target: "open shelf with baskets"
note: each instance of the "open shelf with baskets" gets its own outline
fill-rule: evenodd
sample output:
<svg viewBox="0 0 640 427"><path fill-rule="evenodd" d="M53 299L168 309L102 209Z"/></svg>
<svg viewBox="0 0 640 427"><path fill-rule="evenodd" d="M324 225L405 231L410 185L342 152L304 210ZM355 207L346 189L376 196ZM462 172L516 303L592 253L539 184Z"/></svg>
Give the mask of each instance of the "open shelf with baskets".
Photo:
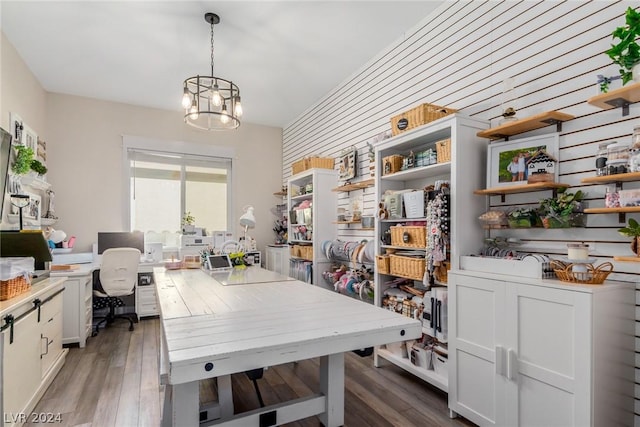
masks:
<svg viewBox="0 0 640 427"><path fill-rule="evenodd" d="M449 181L448 207L449 243L448 256L443 265L458 268L460 255L475 252L477 242L484 240L483 231L476 226L477 217L482 213L482 207L471 201L474 186L485 179L485 163L478 160L486 158L487 141L478 137L476 133L489 127L487 122L455 113L410 130L383 141L375 146L376 170L375 184L376 204L383 203L389 212L388 218L377 218L376 237L375 304L381 307L390 282L397 278L406 278L413 280L414 290L425 289L423 282L427 260L427 225L426 211L429 195L423 191L436 183ZM386 349L376 349L375 365L379 366L379 357L387 360L441 389L447 392L448 380L446 372L442 375L416 366L408 359ZM427 164L416 161L414 167L403 170L396 164L385 173L385 158L421 153L428 149L437 150L437 144L443 141L448 151L444 156L436 157L440 162ZM412 202L420 199L420 191L424 202L417 208L411 205L390 209L392 204L404 203L404 197L387 199L389 191L400 191L409 189L417 190L418 196L407 199ZM436 284L446 285L446 269ZM410 251L411 256L402 256L402 251ZM406 217L409 210L411 218Z"/></svg>
<svg viewBox="0 0 640 427"><path fill-rule="evenodd" d="M483 138L487 138L491 140L503 139L508 140L508 137L555 124L559 133L561 130L561 123L573 119L574 116L557 111L549 111L514 121L510 121L496 127L488 129L478 132L477 136Z"/></svg>

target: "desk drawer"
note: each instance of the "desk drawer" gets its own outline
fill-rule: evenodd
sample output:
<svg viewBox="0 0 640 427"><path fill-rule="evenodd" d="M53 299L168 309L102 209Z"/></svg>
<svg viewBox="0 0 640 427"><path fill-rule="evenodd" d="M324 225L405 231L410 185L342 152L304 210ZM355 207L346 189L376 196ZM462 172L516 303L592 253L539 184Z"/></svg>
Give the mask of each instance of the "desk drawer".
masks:
<svg viewBox="0 0 640 427"><path fill-rule="evenodd" d="M158 304L155 303L151 304L140 304L139 306L138 313L137 313L139 317L152 316L159 315L159 309Z"/></svg>
<svg viewBox="0 0 640 427"><path fill-rule="evenodd" d="M57 314L62 313L62 303L63 301L62 294L59 294L52 299L42 304L40 310L41 317L41 322L46 322L53 318Z"/></svg>

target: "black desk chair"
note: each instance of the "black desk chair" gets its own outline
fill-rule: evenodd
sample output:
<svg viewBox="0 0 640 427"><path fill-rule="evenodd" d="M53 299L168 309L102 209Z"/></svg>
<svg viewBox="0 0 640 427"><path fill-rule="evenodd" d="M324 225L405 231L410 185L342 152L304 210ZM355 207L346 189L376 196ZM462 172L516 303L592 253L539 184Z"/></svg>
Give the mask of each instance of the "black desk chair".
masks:
<svg viewBox="0 0 640 427"><path fill-rule="evenodd" d="M113 248L104 251L99 274L99 281L100 287L93 290L94 300L94 308L108 307L110 312L95 325L95 329L92 336L97 335L100 325L104 324L108 325L114 322L115 318L120 318L128 320L130 324L129 330L133 332L134 328L133 323L138 321L135 313L118 315L115 314L115 308L125 304L120 297L132 295L135 293L135 288L138 277L138 269L141 253L138 249L130 248Z"/></svg>

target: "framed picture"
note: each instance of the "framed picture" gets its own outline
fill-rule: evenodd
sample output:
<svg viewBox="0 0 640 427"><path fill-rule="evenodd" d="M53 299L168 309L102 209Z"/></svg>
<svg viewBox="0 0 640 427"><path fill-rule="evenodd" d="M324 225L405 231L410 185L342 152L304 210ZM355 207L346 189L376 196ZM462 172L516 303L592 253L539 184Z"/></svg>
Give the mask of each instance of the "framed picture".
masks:
<svg viewBox="0 0 640 427"><path fill-rule="evenodd" d="M487 175L487 188L506 186L516 184L524 184L528 182L529 176L532 172L533 161L544 152L546 158L551 159L547 168L543 171L538 168L535 173L543 172L553 174L553 181L557 181L558 172L556 163L558 158L559 136L557 132L533 137L498 143L493 143L488 146Z"/></svg>
<svg viewBox="0 0 640 427"><path fill-rule="evenodd" d="M12 135L13 139L12 144L15 145L23 145L23 130L24 128L23 121L20 116L15 113L11 112L10 115L10 131Z"/></svg>
<svg viewBox="0 0 640 427"><path fill-rule="evenodd" d="M30 202L27 206L23 208L23 219L26 225L39 225L42 213L41 212L42 208L41 203L41 196L39 195L26 192L21 193L29 196ZM14 215L19 215L19 208L10 203L10 210L9 214Z"/></svg>
<svg viewBox="0 0 640 427"><path fill-rule="evenodd" d="M345 180L349 180L355 178L357 174L357 152L354 146L346 149L341 152L340 161L339 167L340 179Z"/></svg>
<svg viewBox="0 0 640 427"><path fill-rule="evenodd" d="M38 137L36 133L28 126L23 124L23 139L22 141L24 146L31 148L36 155L38 148Z"/></svg>

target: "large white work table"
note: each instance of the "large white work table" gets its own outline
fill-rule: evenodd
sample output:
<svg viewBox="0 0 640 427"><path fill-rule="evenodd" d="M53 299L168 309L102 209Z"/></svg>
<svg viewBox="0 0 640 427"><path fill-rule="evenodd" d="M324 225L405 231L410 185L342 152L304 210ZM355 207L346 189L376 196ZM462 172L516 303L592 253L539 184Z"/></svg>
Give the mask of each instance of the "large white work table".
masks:
<svg viewBox="0 0 640 427"><path fill-rule="evenodd" d="M199 380L217 378L221 418L212 424L232 426L277 425L319 414L324 426L338 426L344 424L344 352L421 337L420 322L348 297L256 267L225 273L211 273L200 270L181 270L169 271L157 267L154 272L161 313L161 373L166 374L166 394L162 425L197 426L199 421ZM307 359L320 356L320 390L317 394L252 411L234 415L230 389L230 374Z"/></svg>

